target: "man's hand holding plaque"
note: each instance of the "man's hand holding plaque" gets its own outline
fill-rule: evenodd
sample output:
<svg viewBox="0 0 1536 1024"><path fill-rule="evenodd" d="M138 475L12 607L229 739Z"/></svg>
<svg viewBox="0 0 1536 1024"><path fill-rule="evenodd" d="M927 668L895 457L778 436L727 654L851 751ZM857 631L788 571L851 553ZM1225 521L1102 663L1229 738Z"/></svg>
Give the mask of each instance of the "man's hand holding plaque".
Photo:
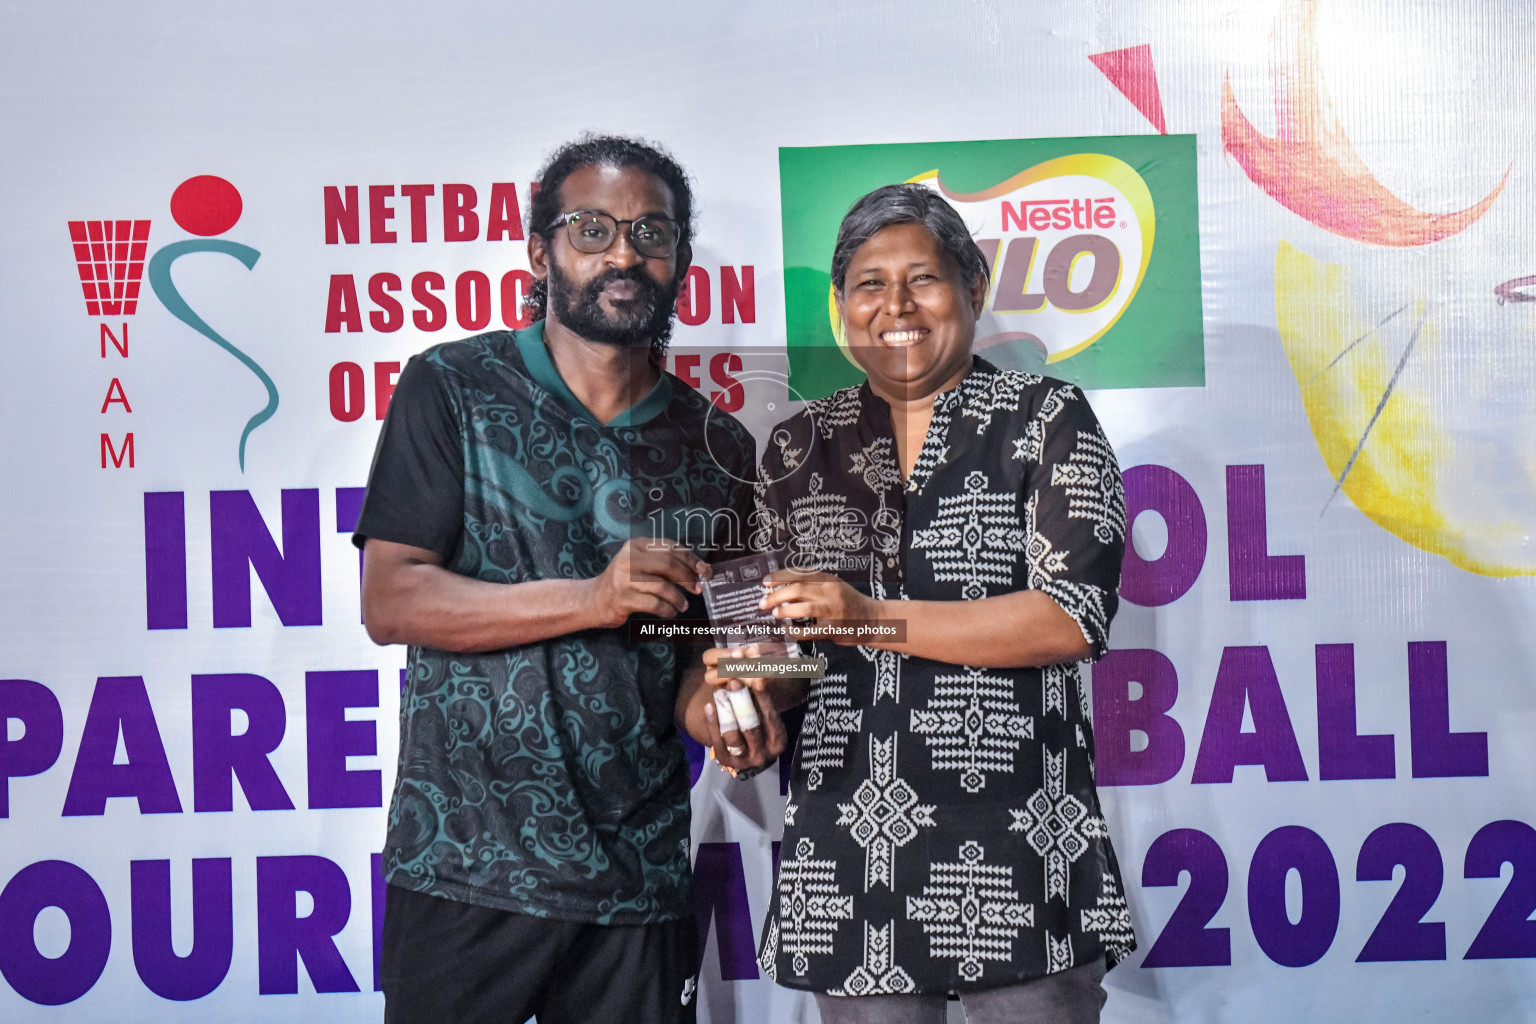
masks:
<svg viewBox="0 0 1536 1024"><path fill-rule="evenodd" d="M721 675L719 669L721 659L756 658L758 649L755 645L744 648L714 648L704 652L705 682L712 701L704 707L704 715L715 755L722 768L738 779L749 778L762 770L783 751L786 739L784 727L767 688L767 679L727 677Z"/></svg>
<svg viewBox="0 0 1536 1024"><path fill-rule="evenodd" d="M750 778L775 760L783 750L787 739L778 711L804 701L808 688L803 678L820 675L824 661L802 657L799 645L787 635L786 624L761 607L765 580L782 567L775 554L757 554L716 563L701 586L718 646L703 653L703 689L708 695L702 706L703 733L722 768L738 779Z"/></svg>

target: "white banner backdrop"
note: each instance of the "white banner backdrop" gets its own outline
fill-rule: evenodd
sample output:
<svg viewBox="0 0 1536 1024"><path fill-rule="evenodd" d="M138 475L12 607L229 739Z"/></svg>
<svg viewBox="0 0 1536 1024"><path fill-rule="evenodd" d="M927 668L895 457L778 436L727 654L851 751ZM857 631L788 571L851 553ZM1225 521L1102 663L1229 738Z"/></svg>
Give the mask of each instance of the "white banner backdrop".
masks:
<svg viewBox="0 0 1536 1024"><path fill-rule="evenodd" d="M1199 209L1157 213L1199 219L1205 386L1093 391L1139 514L1110 656L1093 670L1101 788L1141 949L1108 977L1107 1021L1529 1020L1536 1016L1536 651L1529 638L1536 564L1536 278L1532 11L1522 2L1405 7L1379 0L929 6L897 0L875 5L420 5L7 5L0 13L0 305L7 313L0 480L0 1020L375 1020L376 855L393 771L401 648L375 648L359 626L358 557L347 536L394 373L416 350L514 320L529 183L545 153L588 128L655 138L696 176L701 217L690 303L673 350L786 345L780 147L1180 133L1196 137ZM813 1003L758 976L751 949L767 906L783 801L776 772L738 786L704 763L693 795L700 902L710 921L701 982L702 1020L815 1021Z"/></svg>

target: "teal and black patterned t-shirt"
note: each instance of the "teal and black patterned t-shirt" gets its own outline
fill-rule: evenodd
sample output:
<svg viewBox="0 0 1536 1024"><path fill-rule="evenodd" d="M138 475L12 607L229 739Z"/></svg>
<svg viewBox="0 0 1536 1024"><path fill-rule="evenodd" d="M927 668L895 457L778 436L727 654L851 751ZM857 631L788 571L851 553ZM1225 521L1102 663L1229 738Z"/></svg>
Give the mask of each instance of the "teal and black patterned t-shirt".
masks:
<svg viewBox="0 0 1536 1024"><path fill-rule="evenodd" d="M559 919L637 925L691 914L689 883L689 770L673 711L685 647L629 641L627 630L593 630L490 653L462 654L412 646L402 700L399 768L390 811L384 867L389 884L485 906ZM655 535L655 522L709 524L713 543L727 543L725 509L750 510L754 455L751 435L682 381L665 373L651 393L611 422L599 424L563 383L543 343L542 321L523 331L491 333L434 347L409 361L400 378L381 436L354 541L370 537L436 550L455 573L497 583L595 577L630 537ZM706 558L702 535L687 539Z"/></svg>

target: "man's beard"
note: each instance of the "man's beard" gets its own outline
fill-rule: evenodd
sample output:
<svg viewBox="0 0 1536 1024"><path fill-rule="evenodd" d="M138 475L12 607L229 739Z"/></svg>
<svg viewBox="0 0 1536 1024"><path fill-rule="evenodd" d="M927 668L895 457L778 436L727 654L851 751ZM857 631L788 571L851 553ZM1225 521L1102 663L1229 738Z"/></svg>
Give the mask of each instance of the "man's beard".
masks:
<svg viewBox="0 0 1536 1024"><path fill-rule="evenodd" d="M639 267L609 268L590 281L577 293L570 281L552 260L549 270L549 290L550 308L561 324L588 341L620 347L648 346L654 355L664 353L672 331L680 278L667 285L659 284ZM600 293L609 284L618 281L631 281L639 291L637 297L611 316L600 306Z"/></svg>

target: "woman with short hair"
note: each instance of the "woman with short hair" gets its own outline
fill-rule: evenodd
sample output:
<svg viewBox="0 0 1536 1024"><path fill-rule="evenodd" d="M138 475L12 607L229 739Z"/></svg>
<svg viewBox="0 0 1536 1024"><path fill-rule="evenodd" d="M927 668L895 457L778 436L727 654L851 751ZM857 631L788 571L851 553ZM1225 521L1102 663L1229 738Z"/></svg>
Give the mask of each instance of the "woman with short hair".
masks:
<svg viewBox="0 0 1536 1024"><path fill-rule="evenodd" d="M796 570L771 576L763 606L782 619L904 622L906 634L897 641L853 643L847 633L815 644L828 661L825 677L814 681L794 763L778 875L759 962L782 985L814 991L824 1021L943 1022L947 993L958 992L970 1021L1097 1021L1105 998L1102 974L1136 947L1120 874L1094 784L1091 711L1078 664L1105 653L1126 537L1124 499L1115 455L1080 389L1060 381L996 368L970 352L988 288L988 266L956 211L924 184L878 188L855 203L841 224L831 278L850 353L868 380L813 403L777 428L763 457L757 491L759 549L784 549Z"/></svg>

